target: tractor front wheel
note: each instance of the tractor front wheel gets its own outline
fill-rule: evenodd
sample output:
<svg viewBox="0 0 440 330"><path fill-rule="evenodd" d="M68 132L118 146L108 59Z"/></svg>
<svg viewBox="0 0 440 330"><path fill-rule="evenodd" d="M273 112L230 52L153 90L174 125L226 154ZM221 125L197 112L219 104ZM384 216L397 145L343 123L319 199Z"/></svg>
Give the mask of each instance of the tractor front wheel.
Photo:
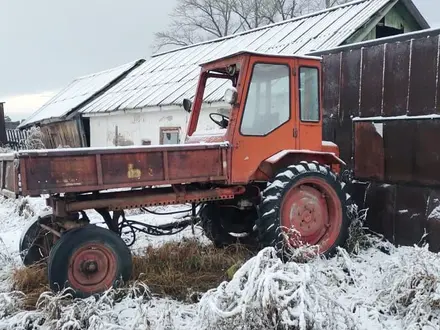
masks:
<svg viewBox="0 0 440 330"><path fill-rule="evenodd" d="M291 166L277 174L273 181L269 183L263 193L263 197L259 209L259 218L256 224L261 247L274 246L285 258L287 250L306 244L319 247L318 253L327 256L333 255L337 246L343 245L347 239L350 220L348 213L351 202L350 196L344 192L342 184L338 180L335 174L327 167L315 162L311 163L301 162L300 164Z"/></svg>
<svg viewBox="0 0 440 330"><path fill-rule="evenodd" d="M62 235L50 252L48 268L48 277L51 290L58 291L68 287L74 291L74 296L80 298L84 298L95 294L99 294L112 287L115 287L119 281L125 282L129 280L132 270L132 263L131 252L122 239L116 234L107 229L91 225L70 230Z"/></svg>

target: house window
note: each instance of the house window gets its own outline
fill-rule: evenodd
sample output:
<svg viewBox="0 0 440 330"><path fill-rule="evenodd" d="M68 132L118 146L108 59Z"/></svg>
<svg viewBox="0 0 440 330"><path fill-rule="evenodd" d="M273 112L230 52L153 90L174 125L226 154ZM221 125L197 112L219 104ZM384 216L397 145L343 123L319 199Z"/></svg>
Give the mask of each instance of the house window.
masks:
<svg viewBox="0 0 440 330"><path fill-rule="evenodd" d="M241 134L251 136L263 136L268 134L288 121L290 117L290 71L289 66L281 64L269 64L257 63L254 67L247 97L241 125Z"/></svg>
<svg viewBox="0 0 440 330"><path fill-rule="evenodd" d="M395 27L387 26L385 20L385 16L378 24L376 27L376 37L377 39L387 37L398 35L404 33L404 27L401 23L399 28Z"/></svg>
<svg viewBox="0 0 440 330"><path fill-rule="evenodd" d="M180 127L161 127L160 130L160 144L179 144L180 142Z"/></svg>
<svg viewBox="0 0 440 330"><path fill-rule="evenodd" d="M301 121L308 122L319 122L320 118L320 114L319 89L319 72L317 68L309 67L300 67L300 80L299 84L300 94L300 113Z"/></svg>

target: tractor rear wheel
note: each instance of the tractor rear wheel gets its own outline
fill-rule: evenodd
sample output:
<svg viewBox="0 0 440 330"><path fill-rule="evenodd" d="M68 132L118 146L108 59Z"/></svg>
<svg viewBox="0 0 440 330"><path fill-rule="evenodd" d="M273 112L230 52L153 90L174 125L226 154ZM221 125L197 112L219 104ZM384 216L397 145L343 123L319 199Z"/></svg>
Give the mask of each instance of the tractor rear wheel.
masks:
<svg viewBox="0 0 440 330"><path fill-rule="evenodd" d="M334 254L336 247L344 244L348 236L348 231L350 220L348 213L351 202L349 195L344 192L342 184L338 180L336 176L328 167L315 162L310 163L302 162L297 165L290 166L277 174L273 181L271 181L263 192L263 197L259 209L259 218L256 223L260 243L262 247L273 246L285 257L288 249L296 248L304 244L318 246L318 253L325 256L330 256Z"/></svg>
<svg viewBox="0 0 440 330"><path fill-rule="evenodd" d="M119 281L125 282L129 280L132 270L132 263L131 252L122 239L116 234L110 230L92 225L91 225L70 230L63 234L52 249L49 257L48 270L48 277L51 290L58 291L68 287L74 291L75 297L82 298L101 293L108 289L117 285Z"/></svg>

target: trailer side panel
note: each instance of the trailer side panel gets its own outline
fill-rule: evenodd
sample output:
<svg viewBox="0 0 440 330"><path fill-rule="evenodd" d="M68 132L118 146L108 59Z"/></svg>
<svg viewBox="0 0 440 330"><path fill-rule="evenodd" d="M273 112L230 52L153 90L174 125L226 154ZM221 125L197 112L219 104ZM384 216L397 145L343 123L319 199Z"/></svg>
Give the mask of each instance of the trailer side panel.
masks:
<svg viewBox="0 0 440 330"><path fill-rule="evenodd" d="M210 145L199 145L191 145L132 148L118 148L95 150L89 148L51 151L45 152L28 152L19 156L22 187L22 194L27 195L32 195L75 192L76 193L121 188L130 188L156 185L218 181L227 181L227 159L224 144Z"/></svg>

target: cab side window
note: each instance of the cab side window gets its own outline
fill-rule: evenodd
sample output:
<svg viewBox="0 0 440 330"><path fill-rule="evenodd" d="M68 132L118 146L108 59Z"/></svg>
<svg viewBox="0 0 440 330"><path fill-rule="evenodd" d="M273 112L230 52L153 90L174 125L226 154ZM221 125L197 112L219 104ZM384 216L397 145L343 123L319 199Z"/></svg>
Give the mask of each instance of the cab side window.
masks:
<svg viewBox="0 0 440 330"><path fill-rule="evenodd" d="M319 88L319 72L317 68L311 67L300 67L299 71L300 75L299 77L300 103L300 115L301 121L306 122L319 122L320 118L320 111Z"/></svg>
<svg viewBox="0 0 440 330"><path fill-rule="evenodd" d="M290 120L290 70L288 65L280 64L270 64L258 63L254 65L251 81L246 100L240 131L242 135L253 136L264 136L276 129Z"/></svg>

